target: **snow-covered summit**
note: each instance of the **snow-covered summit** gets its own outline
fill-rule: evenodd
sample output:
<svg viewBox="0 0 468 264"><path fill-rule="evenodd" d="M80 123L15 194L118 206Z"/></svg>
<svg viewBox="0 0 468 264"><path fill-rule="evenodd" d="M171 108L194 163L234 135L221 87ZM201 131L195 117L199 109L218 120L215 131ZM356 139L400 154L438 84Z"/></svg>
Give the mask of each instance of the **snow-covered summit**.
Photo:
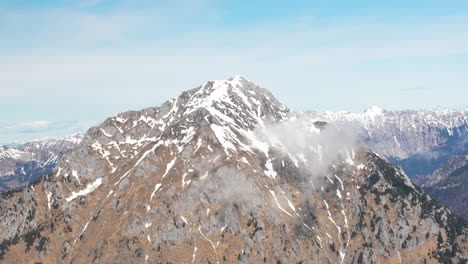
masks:
<svg viewBox="0 0 468 264"><path fill-rule="evenodd" d="M252 125L251 121L264 117L269 114L277 115L275 112L283 112L288 111L286 107L276 100L267 90L260 87L238 75L226 80L215 80L206 82L193 93L187 103L183 106L186 110L183 115L188 114L200 108L204 108L214 115L223 120L232 119L232 115L237 116L245 122L244 124L236 124L241 126L246 125ZM242 113L248 117L241 117ZM229 120L234 124L236 120Z"/></svg>
<svg viewBox="0 0 468 264"><path fill-rule="evenodd" d="M57 168L57 177L67 179L72 175L80 184L85 178L92 179L99 175L108 175L122 170L121 165L127 165L135 160L134 169L152 152L162 146L175 148L179 154L198 136L203 135L221 146L227 155L239 149L253 151L248 145L247 138L253 128L260 124L285 119L289 112L288 108L275 99L271 93L240 76L235 76L226 80L216 80L208 81L200 86L184 92L179 96L164 103L159 107L152 107L141 110L122 113L108 119L99 126L89 129L79 147L64 158ZM77 169L82 166L82 162L86 162L91 165L84 170ZM127 160L126 164L118 161Z"/></svg>
<svg viewBox="0 0 468 264"><path fill-rule="evenodd" d="M383 114L385 110L379 107L375 106L368 106L370 107L366 108L364 112L366 116L373 117Z"/></svg>

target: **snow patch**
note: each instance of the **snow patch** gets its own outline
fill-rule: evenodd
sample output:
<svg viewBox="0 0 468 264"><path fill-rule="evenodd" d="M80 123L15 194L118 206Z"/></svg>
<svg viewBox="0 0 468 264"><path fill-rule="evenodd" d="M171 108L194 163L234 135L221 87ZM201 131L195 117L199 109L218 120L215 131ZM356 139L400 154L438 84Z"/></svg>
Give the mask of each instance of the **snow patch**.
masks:
<svg viewBox="0 0 468 264"><path fill-rule="evenodd" d="M277 174L278 173L274 170L273 165L271 161L271 159L268 159L266 163L265 162L265 166L267 170L264 171L265 175L266 175L271 178L273 179L276 178Z"/></svg>
<svg viewBox="0 0 468 264"><path fill-rule="evenodd" d="M80 185L81 185L81 182L78 176L78 174L76 170L74 170L72 171L72 175L75 179L76 178Z"/></svg>
<svg viewBox="0 0 468 264"><path fill-rule="evenodd" d="M175 163L175 162L177 158L174 158L172 161L167 164L166 170L162 177L163 180L165 177L171 169Z"/></svg>
<svg viewBox="0 0 468 264"><path fill-rule="evenodd" d="M86 188L85 189L75 193L76 192L72 192L72 195L66 198L66 201L69 202L78 197L79 196L83 196L88 194L92 192L98 188L102 183L102 178L98 178L92 183L88 184Z"/></svg>
<svg viewBox="0 0 468 264"><path fill-rule="evenodd" d="M285 213L291 217L293 217L293 215L292 215L281 206L278 201L274 191L270 190L269 190L273 197L276 203L278 208Z"/></svg>
<svg viewBox="0 0 468 264"><path fill-rule="evenodd" d="M47 199L48 208L51 209L51 194L52 196L51 191L50 193L47 189L46 191Z"/></svg>

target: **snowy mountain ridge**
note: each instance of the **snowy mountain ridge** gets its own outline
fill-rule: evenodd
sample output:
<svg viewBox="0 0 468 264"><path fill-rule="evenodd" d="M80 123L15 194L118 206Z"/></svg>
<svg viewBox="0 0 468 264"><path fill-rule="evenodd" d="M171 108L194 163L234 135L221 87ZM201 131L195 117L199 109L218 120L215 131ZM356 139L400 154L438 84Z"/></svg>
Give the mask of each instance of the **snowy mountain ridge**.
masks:
<svg viewBox="0 0 468 264"><path fill-rule="evenodd" d="M436 127L445 128L450 135L454 134L458 127L468 124L468 109L454 110L456 109L447 109L441 110L437 109L419 110L388 110L375 106L370 106L361 113L350 112L346 111L332 111L310 110L305 112L312 117L322 118L322 120L338 122L360 122L367 130L376 127L384 127L396 123L405 125L398 128L402 131L410 127L417 128L427 125Z"/></svg>
<svg viewBox="0 0 468 264"><path fill-rule="evenodd" d="M19 188L27 184L43 174L50 174L53 170L60 159L65 153L78 144L83 136L82 134L74 134L76 135L67 136L61 139L49 139L35 140L18 144L14 146L0 146L0 190L5 190L13 188Z"/></svg>
<svg viewBox="0 0 468 264"><path fill-rule="evenodd" d="M370 146L376 152L387 157L399 159L404 159L416 154L421 153L442 145L447 142L448 138L460 136L468 131L468 109L460 110L413 110L389 111L376 107L370 107L363 113L321 111L315 110L308 111L304 114L312 119L321 120L329 122L345 124L357 128L361 133L362 137Z"/></svg>

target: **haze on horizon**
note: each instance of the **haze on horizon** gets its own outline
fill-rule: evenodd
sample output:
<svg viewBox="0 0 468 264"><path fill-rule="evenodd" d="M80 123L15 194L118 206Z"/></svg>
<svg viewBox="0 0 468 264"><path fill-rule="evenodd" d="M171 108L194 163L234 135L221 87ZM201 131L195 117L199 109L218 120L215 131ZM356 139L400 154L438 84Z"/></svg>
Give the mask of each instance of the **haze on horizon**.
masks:
<svg viewBox="0 0 468 264"><path fill-rule="evenodd" d="M0 128L0 144L44 137L58 137L82 131L119 112L158 105L186 90L213 79L226 79L235 74L239 74L269 90L284 104L295 110L319 109L361 112L368 106L375 105L387 109L468 108L468 1L393 1L388 3L371 1L341 1L331 4L326 2L298 1L286 4L280 1L215 1L205 0L183 1L112 1L100 0L72 1L47 0L43 1L0 1Z"/></svg>

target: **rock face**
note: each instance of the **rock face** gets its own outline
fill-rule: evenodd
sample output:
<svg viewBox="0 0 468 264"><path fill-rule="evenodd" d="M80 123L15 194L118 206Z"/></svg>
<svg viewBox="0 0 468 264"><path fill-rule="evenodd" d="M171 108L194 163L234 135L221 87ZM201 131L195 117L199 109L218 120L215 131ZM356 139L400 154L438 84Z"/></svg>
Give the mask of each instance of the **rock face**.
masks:
<svg viewBox="0 0 468 264"><path fill-rule="evenodd" d="M4 191L12 189L19 189L23 188L43 175L51 174L55 168L61 157L80 142L82 135L78 134L60 139L50 139L27 142L23 144L14 146L0 146L0 191Z"/></svg>
<svg viewBox="0 0 468 264"><path fill-rule="evenodd" d="M79 263L373 263L466 261L468 252L467 223L433 200L409 180L400 170L358 144L340 148L330 147L340 139L329 137L332 126L322 122L306 122L292 133L278 133L277 125L291 127L300 117L281 104L267 91L240 77L236 76L228 80L208 82L184 93L158 107L123 113L108 119L102 124L89 130L79 145L63 157L54 173L22 191L4 193L0 205L0 244L1 256L7 262ZM319 170L320 164L328 165Z"/></svg>
<svg viewBox="0 0 468 264"><path fill-rule="evenodd" d="M454 156L445 162L442 166L429 176L422 186L425 191L438 199L450 209L468 219L468 156Z"/></svg>

